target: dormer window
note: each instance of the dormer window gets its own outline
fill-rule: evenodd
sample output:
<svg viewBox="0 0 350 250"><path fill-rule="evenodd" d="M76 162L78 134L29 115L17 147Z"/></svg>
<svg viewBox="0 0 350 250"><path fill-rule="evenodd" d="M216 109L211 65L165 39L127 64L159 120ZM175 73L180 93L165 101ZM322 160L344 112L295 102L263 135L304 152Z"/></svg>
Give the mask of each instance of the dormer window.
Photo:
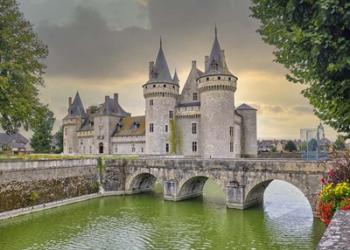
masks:
<svg viewBox="0 0 350 250"><path fill-rule="evenodd" d="M198 94L197 93L193 93L193 101L197 101L198 99Z"/></svg>

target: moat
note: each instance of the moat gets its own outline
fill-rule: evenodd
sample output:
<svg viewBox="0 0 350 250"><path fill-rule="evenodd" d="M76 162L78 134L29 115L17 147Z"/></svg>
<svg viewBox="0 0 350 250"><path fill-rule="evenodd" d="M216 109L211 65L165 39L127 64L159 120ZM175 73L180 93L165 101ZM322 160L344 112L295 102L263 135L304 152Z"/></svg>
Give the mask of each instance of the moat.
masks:
<svg viewBox="0 0 350 250"><path fill-rule="evenodd" d="M204 197L180 202L163 201L163 195L158 192L129 196L105 197L15 218L0 222L0 249L150 249L315 249L325 229L323 224L318 220L313 218L312 212L307 200L296 188L284 182L276 181L271 183L265 193L263 206L246 210L226 209L224 195L218 186L209 180L205 186Z"/></svg>

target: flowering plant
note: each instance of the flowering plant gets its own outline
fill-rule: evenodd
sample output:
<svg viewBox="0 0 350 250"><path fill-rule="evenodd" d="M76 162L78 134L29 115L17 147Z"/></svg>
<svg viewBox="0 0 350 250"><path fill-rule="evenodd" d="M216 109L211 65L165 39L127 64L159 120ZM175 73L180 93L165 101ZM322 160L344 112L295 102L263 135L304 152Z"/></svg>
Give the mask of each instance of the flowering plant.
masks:
<svg viewBox="0 0 350 250"><path fill-rule="evenodd" d="M319 195L318 204L318 211L320 218L324 223L328 225L332 217L337 210L350 210L350 155L348 151L343 158L335 160L334 167L327 173L326 177L322 178L321 182L323 186L321 191Z"/></svg>

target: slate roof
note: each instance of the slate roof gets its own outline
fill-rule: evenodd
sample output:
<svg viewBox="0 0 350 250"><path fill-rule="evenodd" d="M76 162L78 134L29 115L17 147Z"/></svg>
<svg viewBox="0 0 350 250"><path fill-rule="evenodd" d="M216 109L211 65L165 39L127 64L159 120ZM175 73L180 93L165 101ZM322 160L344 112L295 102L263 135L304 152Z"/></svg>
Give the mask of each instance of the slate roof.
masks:
<svg viewBox="0 0 350 250"><path fill-rule="evenodd" d="M116 99L110 98L109 98L105 100L105 103L99 105L99 109L97 113L97 114L110 115L126 116L130 116L130 113L126 112L120 105L119 103L114 100Z"/></svg>
<svg viewBox="0 0 350 250"><path fill-rule="evenodd" d="M85 117L87 116L83 105L78 91L76 94L73 102L70 106L68 110L68 116L78 116Z"/></svg>
<svg viewBox="0 0 350 250"><path fill-rule="evenodd" d="M5 146L9 146L12 148L24 148L29 142L29 140L19 133L12 134L0 133L0 147Z"/></svg>
<svg viewBox="0 0 350 250"><path fill-rule="evenodd" d="M197 80L202 74L203 76L203 72L196 67L196 61L192 61L192 65L191 70L188 76L183 88L180 96L179 97L179 103L181 104L190 102L191 104L193 102L192 97L192 95L194 92L199 93L197 84ZM191 100L192 101L189 101L189 96Z"/></svg>
<svg viewBox="0 0 350 250"><path fill-rule="evenodd" d="M208 65L206 65L205 75L216 74L223 74L232 75L232 74L228 69L225 58L224 58L222 52L223 54L217 35L217 29L215 26L215 36L214 41L211 52L209 58Z"/></svg>
<svg viewBox="0 0 350 250"><path fill-rule="evenodd" d="M179 80L176 69L175 70L174 77L173 78L173 82L178 85L179 85Z"/></svg>
<svg viewBox="0 0 350 250"><path fill-rule="evenodd" d="M121 122L117 124L117 126L113 136L117 137L120 136L144 136L145 134L145 116L139 116L131 117L132 116L128 117L122 118Z"/></svg>
<svg viewBox="0 0 350 250"><path fill-rule="evenodd" d="M257 110L257 109L250 106L244 103L242 104L236 108L238 109L236 110Z"/></svg>
<svg viewBox="0 0 350 250"><path fill-rule="evenodd" d="M156 60L155 64L153 66L153 70L151 79L147 82L150 83L155 83L159 82L164 83L162 82L170 83L174 83L173 79L172 78L169 69L164 53L162 46L162 40L160 40L160 46Z"/></svg>

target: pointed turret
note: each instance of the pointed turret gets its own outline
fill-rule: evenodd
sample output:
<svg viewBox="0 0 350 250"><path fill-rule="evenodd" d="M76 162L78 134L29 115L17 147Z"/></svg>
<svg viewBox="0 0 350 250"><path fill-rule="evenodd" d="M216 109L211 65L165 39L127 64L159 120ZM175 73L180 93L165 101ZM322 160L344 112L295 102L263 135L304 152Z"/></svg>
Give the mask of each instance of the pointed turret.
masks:
<svg viewBox="0 0 350 250"><path fill-rule="evenodd" d="M221 74L232 75L232 73L228 70L225 58L224 52L221 48L220 44L218 40L217 32L217 28L215 25L215 36L214 41L210 55L208 59L206 59L205 66L205 74Z"/></svg>
<svg viewBox="0 0 350 250"><path fill-rule="evenodd" d="M179 85L179 80L176 69L175 70L175 71L173 79L174 84Z"/></svg>
<svg viewBox="0 0 350 250"><path fill-rule="evenodd" d="M160 39L160 46L156 60L155 64L150 68L150 78L148 82L151 83L157 82L168 83L173 83L173 80L171 76L167 62L164 53L162 46L162 39Z"/></svg>
<svg viewBox="0 0 350 250"><path fill-rule="evenodd" d="M68 111L68 115L79 116L83 118L87 117L86 116L86 113L80 97L79 92L77 92L73 101L74 102L70 104Z"/></svg>

